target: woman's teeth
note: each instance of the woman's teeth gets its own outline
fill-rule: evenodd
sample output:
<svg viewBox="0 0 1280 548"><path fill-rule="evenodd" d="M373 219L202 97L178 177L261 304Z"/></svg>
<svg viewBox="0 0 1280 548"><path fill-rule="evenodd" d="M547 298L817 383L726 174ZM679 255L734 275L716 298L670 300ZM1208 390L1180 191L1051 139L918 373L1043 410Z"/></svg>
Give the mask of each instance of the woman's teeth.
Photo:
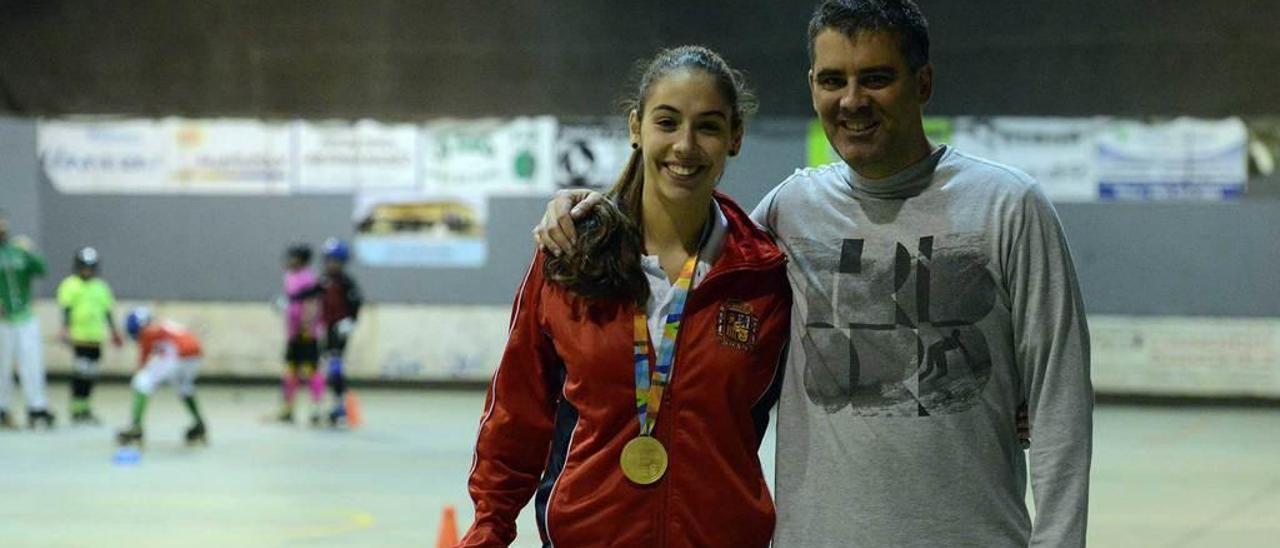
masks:
<svg viewBox="0 0 1280 548"><path fill-rule="evenodd" d="M672 164L668 164L667 169L676 175L686 177L694 174L700 169L696 166L685 166Z"/></svg>

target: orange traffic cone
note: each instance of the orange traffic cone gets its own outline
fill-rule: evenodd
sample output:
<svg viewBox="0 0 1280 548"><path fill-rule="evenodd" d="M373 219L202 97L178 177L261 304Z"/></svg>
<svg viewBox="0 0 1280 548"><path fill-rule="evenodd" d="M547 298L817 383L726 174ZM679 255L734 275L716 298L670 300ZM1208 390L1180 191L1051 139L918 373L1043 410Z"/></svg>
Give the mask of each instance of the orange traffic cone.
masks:
<svg viewBox="0 0 1280 548"><path fill-rule="evenodd" d="M344 396L344 404L347 414L347 423L350 428L358 428L362 423L362 411L360 406L360 402L353 391L348 391Z"/></svg>
<svg viewBox="0 0 1280 548"><path fill-rule="evenodd" d="M455 508L451 505L446 505L443 510L439 531L437 543L437 548L453 548L458 545L459 541Z"/></svg>

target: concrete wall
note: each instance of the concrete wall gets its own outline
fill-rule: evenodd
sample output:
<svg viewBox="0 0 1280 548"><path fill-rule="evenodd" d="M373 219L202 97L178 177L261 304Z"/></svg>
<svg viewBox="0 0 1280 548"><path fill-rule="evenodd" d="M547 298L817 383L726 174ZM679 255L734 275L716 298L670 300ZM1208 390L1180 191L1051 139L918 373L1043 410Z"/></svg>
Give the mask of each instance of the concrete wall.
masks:
<svg viewBox="0 0 1280 548"><path fill-rule="evenodd" d="M0 209L7 213L11 235L28 235L38 246L40 239L39 177L35 165L35 122L27 119L0 117Z"/></svg>

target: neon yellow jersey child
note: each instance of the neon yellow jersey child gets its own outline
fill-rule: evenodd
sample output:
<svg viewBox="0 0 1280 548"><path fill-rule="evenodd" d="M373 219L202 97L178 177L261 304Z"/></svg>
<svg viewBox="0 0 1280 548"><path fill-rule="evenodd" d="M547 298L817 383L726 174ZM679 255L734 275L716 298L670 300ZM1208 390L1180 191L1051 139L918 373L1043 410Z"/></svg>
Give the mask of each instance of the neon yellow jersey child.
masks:
<svg viewBox="0 0 1280 548"><path fill-rule="evenodd" d="M97 376L102 344L110 334L113 345L120 347L122 339L114 324L111 311L115 304L114 296L108 284L97 276L98 254L94 248L86 247L77 252L75 260L75 273L64 279L58 287L57 300L63 311L63 325L62 340L72 346L74 357L74 368L71 386L71 422L95 424L99 422L90 409L89 398Z"/></svg>

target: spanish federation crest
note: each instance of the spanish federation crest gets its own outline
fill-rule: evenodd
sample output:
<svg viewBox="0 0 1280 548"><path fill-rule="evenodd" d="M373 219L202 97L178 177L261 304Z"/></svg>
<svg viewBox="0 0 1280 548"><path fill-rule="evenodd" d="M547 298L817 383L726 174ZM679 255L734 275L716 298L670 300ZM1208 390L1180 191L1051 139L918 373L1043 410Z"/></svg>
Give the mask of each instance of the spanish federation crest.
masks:
<svg viewBox="0 0 1280 548"><path fill-rule="evenodd" d="M722 344L739 350L748 351L754 348L757 338L760 321L749 304L739 301L727 301L721 305L718 313L716 325L717 336Z"/></svg>

